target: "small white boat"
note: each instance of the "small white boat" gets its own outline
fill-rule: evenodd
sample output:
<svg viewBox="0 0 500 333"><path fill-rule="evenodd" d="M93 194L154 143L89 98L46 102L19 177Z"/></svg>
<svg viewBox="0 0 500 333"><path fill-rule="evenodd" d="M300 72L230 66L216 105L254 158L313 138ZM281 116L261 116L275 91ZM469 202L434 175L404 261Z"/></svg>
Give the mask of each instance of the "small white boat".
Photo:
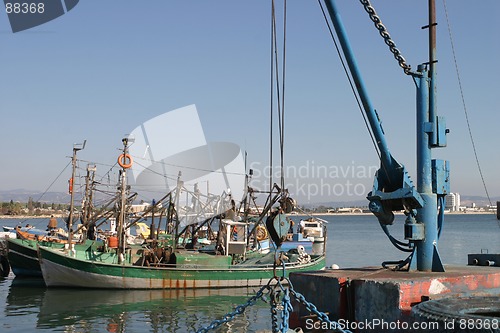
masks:
<svg viewBox="0 0 500 333"><path fill-rule="evenodd" d="M311 218L300 220L300 230L304 238L314 239L313 240L314 243L318 243L325 242L326 229L326 225L328 221L318 218Z"/></svg>
<svg viewBox="0 0 500 333"><path fill-rule="evenodd" d="M9 238L16 238L16 231L14 227L3 226L3 231L0 232L0 239Z"/></svg>

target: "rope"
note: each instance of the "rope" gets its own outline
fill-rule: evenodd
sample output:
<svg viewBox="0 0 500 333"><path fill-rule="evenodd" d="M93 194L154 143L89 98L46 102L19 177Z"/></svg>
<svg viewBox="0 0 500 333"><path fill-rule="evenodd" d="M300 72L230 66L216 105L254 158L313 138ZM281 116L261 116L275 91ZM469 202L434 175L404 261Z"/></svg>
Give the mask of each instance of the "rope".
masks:
<svg viewBox="0 0 500 333"><path fill-rule="evenodd" d="M157 161L140 157L141 156L131 155L134 159L134 163L142 167L149 172L159 175L163 176L168 179L175 180L177 179L177 175L168 175L164 174L148 169L148 167L138 162L138 160L141 160L166 166L172 166L177 168L181 168L191 170L202 171L206 172L223 174L232 175L237 175L241 176L246 174L245 173L237 172L233 172L217 170L210 169L200 168L184 165L174 164L170 163L166 163L162 161ZM117 164L113 165L114 166Z"/></svg>
<svg viewBox="0 0 500 333"><path fill-rule="evenodd" d="M272 6L271 11L271 38L270 65L271 63L270 72L270 88L271 86L270 93L270 131L269 136L270 134L269 140L270 138L269 162L270 170L273 170L273 120L274 98L274 89L272 88L273 84L274 60L274 35L275 15L274 11L275 9L274 4L274 0L273 0L271 6ZM267 200L271 200L271 194L273 186L273 176L271 171L269 174L269 195Z"/></svg>
<svg viewBox="0 0 500 333"><path fill-rule="evenodd" d="M60 177L67 168L71 163L71 160L63 169L54 180L41 195L37 200L37 201L41 200L41 199L49 190L52 186Z"/></svg>
<svg viewBox="0 0 500 333"><path fill-rule="evenodd" d="M71 161L68 162L68 163L63 169L52 182L45 190L33 203L35 202L39 202L43 197L50 189L53 185L61 176L71 163ZM22 224L28 220L30 218L27 218L17 222L19 225Z"/></svg>
<svg viewBox="0 0 500 333"><path fill-rule="evenodd" d="M270 137L270 165L272 169L273 152L272 154L273 121L274 91L273 87L276 83L276 93L278 122L279 140L280 154L280 186L283 191L285 184L284 175L284 157L285 115L285 76L286 72L285 68L286 58L286 28L287 1L284 0L283 36L283 48L282 63L281 84L279 79L280 75L278 58L279 60L277 41L275 1L273 0L272 3L272 20L271 53L271 114ZM273 182L272 174L269 179L270 187Z"/></svg>
<svg viewBox="0 0 500 333"><path fill-rule="evenodd" d="M284 5L283 12L284 10L283 27L283 41L282 72L282 93L281 108L280 131L280 165L281 171L280 175L281 181L281 189L283 190L285 186L284 175L284 149L285 127L285 85L286 63L286 36L287 6L287 2L288 1L284 0Z"/></svg>
<svg viewBox="0 0 500 333"><path fill-rule="evenodd" d="M460 91L462 103L466 120L468 130L470 139L472 144L474 154L476 162L480 175L490 206L492 206L492 204L489 193L487 189L485 181L482 170L480 165L476 148L472 133L465 101L463 89L461 82L461 79L456 56L453 39L446 3L446 0L443 0L443 2L449 35L454 62L456 72Z"/></svg>

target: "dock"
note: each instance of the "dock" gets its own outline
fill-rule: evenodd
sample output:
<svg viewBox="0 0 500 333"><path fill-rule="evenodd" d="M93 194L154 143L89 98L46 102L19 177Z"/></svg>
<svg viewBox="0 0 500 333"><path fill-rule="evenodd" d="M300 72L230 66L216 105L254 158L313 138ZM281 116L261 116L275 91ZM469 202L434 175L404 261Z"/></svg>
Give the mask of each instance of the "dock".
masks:
<svg viewBox="0 0 500 333"><path fill-rule="evenodd" d="M358 332L406 332L409 325L417 320L414 307L423 302L453 298L488 297L495 296L493 304L487 306L497 306L493 310L485 308L484 320L491 320L500 326L500 270L496 267L466 266L446 266L446 272L396 271L373 267L317 271L291 274L290 279L296 291L300 293L320 311L328 314L331 320L342 323L350 322L357 325L345 328ZM290 320L290 327L311 327L311 313L301 305L295 303L293 315ZM444 327L440 329L425 331L440 332L454 332ZM462 302L465 307L473 302ZM448 320L444 313L441 319ZM386 323L386 327L374 326L383 324ZM463 332L468 330L456 330Z"/></svg>

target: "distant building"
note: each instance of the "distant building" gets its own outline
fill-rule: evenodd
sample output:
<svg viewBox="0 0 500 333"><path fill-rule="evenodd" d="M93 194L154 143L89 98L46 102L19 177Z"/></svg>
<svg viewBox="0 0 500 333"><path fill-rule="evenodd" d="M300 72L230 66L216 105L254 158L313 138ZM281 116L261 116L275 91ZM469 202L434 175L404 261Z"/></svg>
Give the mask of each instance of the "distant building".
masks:
<svg viewBox="0 0 500 333"><path fill-rule="evenodd" d="M445 196L445 209L449 209L451 211L458 211L460 206L460 194L458 193L451 193Z"/></svg>

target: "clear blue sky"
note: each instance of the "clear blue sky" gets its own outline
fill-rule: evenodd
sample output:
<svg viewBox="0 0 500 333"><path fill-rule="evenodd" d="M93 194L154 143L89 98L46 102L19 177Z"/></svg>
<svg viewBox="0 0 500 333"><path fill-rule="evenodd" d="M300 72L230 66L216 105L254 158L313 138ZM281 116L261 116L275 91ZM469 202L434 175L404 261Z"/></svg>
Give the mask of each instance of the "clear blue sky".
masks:
<svg viewBox="0 0 500 333"><path fill-rule="evenodd" d="M1 144L0 190L23 189L44 191L68 163L73 144L87 139L87 147L78 154L82 160L98 163L98 173L102 175L115 163L123 136L145 121L170 110L193 104L197 106L207 141L227 141L239 144L255 167L262 169L268 162L269 149L270 1L86 0L58 19L24 32L12 33L5 13L0 13L0 38L2 42L0 78ZM351 181L369 191L373 178L358 171L379 165L377 157L340 65L317 2L302 0L288 2L285 164L308 173L298 182L292 178L291 184L298 187L309 182L321 185L321 178L312 173L315 165L339 171L337 178L324 180L323 193L300 199L311 202L347 200L357 200L364 197L337 192L338 197L325 192L336 184L345 185L347 180L340 173L356 172ZM455 0L447 2L466 105L474 138L490 195L500 196L500 116L498 101L500 90L500 37L500 2L496 0L469 1ZM415 89L411 78L403 74L358 1L339 1L339 6L371 98L381 117L391 151L397 160L406 165L415 180ZM438 113L446 118L450 131L447 148L433 151L434 157L451 160L452 191L468 195L484 195L468 132L454 66L442 2L438 0ZM427 60L427 33L419 28L427 23L426 2L386 0L372 2L400 50L413 68ZM65 191L70 173L68 169L50 190Z"/></svg>

